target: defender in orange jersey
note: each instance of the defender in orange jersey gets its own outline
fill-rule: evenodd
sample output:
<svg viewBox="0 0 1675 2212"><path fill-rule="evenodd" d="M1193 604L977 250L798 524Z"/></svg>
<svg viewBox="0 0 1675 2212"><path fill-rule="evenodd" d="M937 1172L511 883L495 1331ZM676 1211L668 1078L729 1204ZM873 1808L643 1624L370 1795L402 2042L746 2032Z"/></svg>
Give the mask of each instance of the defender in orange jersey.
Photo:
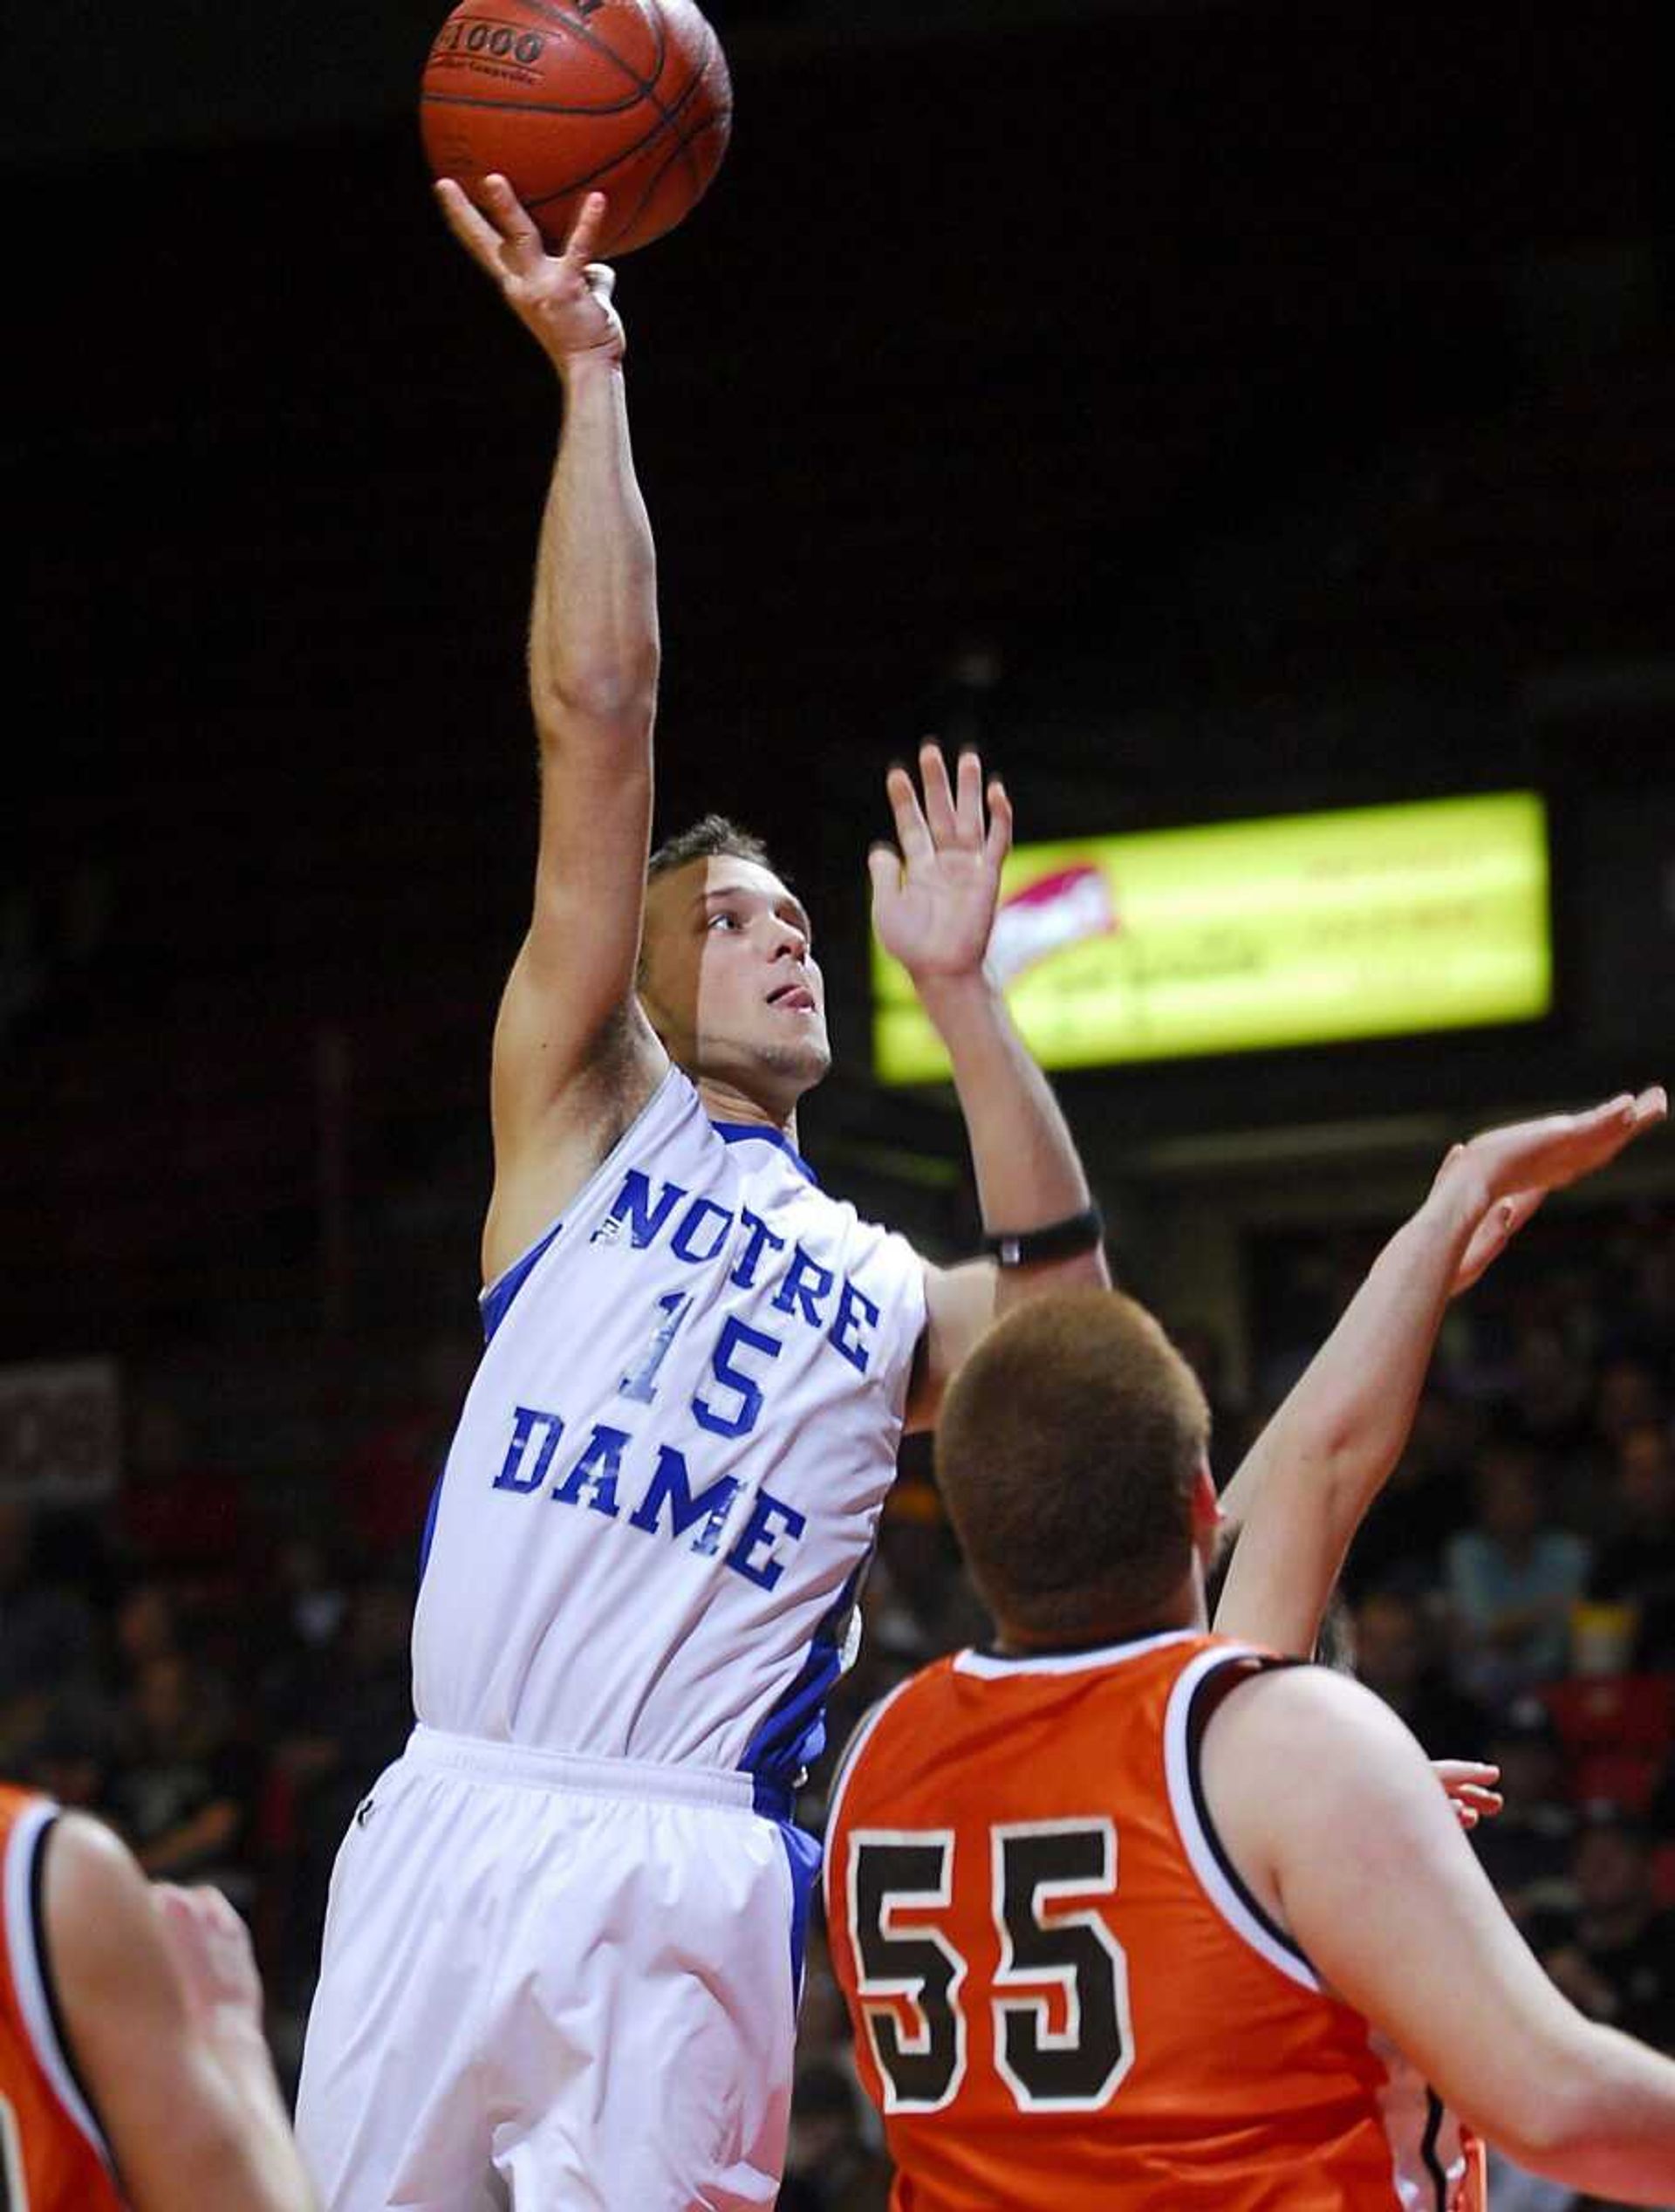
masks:
<svg viewBox="0 0 1675 2212"><path fill-rule="evenodd" d="M1355 1682L1205 1628L1204 1573L1221 1520L1207 1464L1207 1415L1196 1381L1151 1317L1114 1292L1050 1298L1001 1322L970 1359L943 1408L937 1465L947 1507L999 1632L992 1649L947 1658L906 1684L865 1723L838 1784L828 1834L827 1894L834 1963L852 2013L861 2076L884 2113L901 2212L1404 2212L1480 2202L1480 2156L1444 2106L1533 2169L1621 2202L1668 2203L1675 2194L1675 2065L1579 2016L1548 1982L1496 1900L1417 1744L1395 1716ZM1656 1093L1480 1139L1448 1161L1425 1206L1392 1243L1276 1427L1315 1468L1324 1542L1296 1520L1303 1494L1272 1449L1242 1490L1243 1531L1221 1606L1246 1637L1267 1618L1309 1633L1379 1447L1343 1416L1381 1378L1404 1428L1446 1298L1550 1187L1596 1166L1665 1113Z"/></svg>
<svg viewBox="0 0 1675 2212"><path fill-rule="evenodd" d="M0 2212L311 2212L314 2200L301 2170L261 2034L259 1989L242 1923L215 1892L152 1889L122 1845L102 1826L26 1791L0 1787Z"/></svg>

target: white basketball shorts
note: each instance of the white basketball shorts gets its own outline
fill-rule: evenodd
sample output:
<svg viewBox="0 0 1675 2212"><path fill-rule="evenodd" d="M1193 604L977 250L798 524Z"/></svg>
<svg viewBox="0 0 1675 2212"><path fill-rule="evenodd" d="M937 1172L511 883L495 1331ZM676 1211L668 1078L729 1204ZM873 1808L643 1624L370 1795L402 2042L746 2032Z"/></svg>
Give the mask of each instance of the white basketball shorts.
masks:
<svg viewBox="0 0 1675 2212"><path fill-rule="evenodd" d="M319 1985L309 2024L297 2116L301 2148L327 2212L679 2212L772 2205L783 2162L803 1931L818 1855L810 1838L754 1811L749 1778L732 1772L572 1759L420 1729L352 1821L334 1868Z"/></svg>

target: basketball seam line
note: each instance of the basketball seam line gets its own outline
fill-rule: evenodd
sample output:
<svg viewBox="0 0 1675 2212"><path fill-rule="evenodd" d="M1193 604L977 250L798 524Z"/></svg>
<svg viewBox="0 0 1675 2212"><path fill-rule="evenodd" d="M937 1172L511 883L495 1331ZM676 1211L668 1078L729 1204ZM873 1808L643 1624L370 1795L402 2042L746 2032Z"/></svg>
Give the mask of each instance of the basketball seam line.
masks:
<svg viewBox="0 0 1675 2212"><path fill-rule="evenodd" d="M609 159L578 178L530 198L525 203L531 213L586 188L595 180L653 145L665 129L673 127L698 89L708 67L708 54L702 67L695 72L672 108L665 113L657 103L659 120L645 136L628 147L613 152ZM667 161L661 165L630 216L617 224L618 232L627 229L643 209L670 164ZM677 143L671 154L672 161L684 150L688 141L675 131ZM509 106L509 103L484 102L486 106Z"/></svg>
<svg viewBox="0 0 1675 2212"><path fill-rule="evenodd" d="M653 29L656 41L655 75L649 80L642 79L625 58L585 27L559 14L550 0L523 0L526 6L571 38L612 64L635 86L646 102L662 113L662 103L657 95L656 86L667 57L667 46L660 17L647 18L642 10L636 9L641 20Z"/></svg>

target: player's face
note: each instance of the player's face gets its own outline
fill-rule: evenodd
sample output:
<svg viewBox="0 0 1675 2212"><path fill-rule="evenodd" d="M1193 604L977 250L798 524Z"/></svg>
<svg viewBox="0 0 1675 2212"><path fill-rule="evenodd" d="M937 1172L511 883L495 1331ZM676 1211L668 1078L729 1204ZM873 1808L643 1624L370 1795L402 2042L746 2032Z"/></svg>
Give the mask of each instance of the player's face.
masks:
<svg viewBox="0 0 1675 2212"><path fill-rule="evenodd" d="M775 1113L785 1113L826 1073L831 1061L821 972L812 955L810 921L799 901L771 871L750 860L726 856L695 861L658 879L647 891L639 995L671 1056L690 1075L728 1083Z"/></svg>

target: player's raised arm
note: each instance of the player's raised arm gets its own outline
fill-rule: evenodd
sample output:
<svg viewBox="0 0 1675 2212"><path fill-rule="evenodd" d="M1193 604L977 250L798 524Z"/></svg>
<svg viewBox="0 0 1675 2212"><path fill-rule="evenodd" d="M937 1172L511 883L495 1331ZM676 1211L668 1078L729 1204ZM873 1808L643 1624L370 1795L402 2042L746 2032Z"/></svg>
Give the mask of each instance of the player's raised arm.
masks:
<svg viewBox="0 0 1675 2212"><path fill-rule="evenodd" d="M154 1890L120 1843L96 1821L64 1814L47 1837L44 1893L46 1948L70 2050L111 2148L126 2202L143 2212L312 2212L315 2202L290 2130L262 2033L260 1990L245 1932L232 1908L216 1893Z"/></svg>
<svg viewBox="0 0 1675 2212"><path fill-rule="evenodd" d="M1574 1115L1554 1115L1486 1133L1450 1152L1422 1205L1384 1249L1331 1335L1247 1456L1220 1498L1223 1512L1241 1531L1214 1620L1217 1629L1305 1655L1312 1651L1322 1616L1352 1537L1403 1450L1447 1303L1486 1270L1549 1192L1596 1170L1665 1116L1668 1103L1660 1087Z"/></svg>
<svg viewBox="0 0 1675 2212"><path fill-rule="evenodd" d="M1471 2126L1531 2170L1619 2202L1665 2205L1675 2200L1675 2063L1581 2016L1549 1981L1509 1920L1459 1828L1422 1751L1397 1717L1361 1686L1316 1668L1268 1673L1234 1689L1208 1722L1201 1751L1203 1791L1220 1839L1256 1900L1296 1939L1321 1982L1382 2031Z"/></svg>
<svg viewBox="0 0 1675 2212"><path fill-rule="evenodd" d="M922 799L905 768L892 769L887 782L898 846L876 846L868 858L880 942L905 966L949 1054L973 1160L987 1240L998 1257L952 1269L926 1268L927 1320L908 1413L911 1427L933 1422L943 1389L981 1332L1008 1305L1042 1291L1107 1282L1100 1227L1079 1157L1050 1087L1013 1026L1003 996L984 964L1013 825L1010 804L998 778L985 784L978 755L963 751L952 784L939 746L926 742L920 754Z"/></svg>
<svg viewBox="0 0 1675 2212"><path fill-rule="evenodd" d="M479 209L451 181L436 188L451 227L547 354L564 387L564 424L540 536L530 641L530 681L541 762L540 833L531 928L509 977L496 1030L493 1089L497 1185L484 1257L491 1276L544 1226L578 1177L575 1158L628 1094L636 1104L663 1067L663 1054L633 999L652 804L652 740L659 661L654 547L632 461L623 377L624 330L612 302L613 274L591 260L606 204L596 193L585 202L564 254L552 255L503 178L489 178Z"/></svg>

